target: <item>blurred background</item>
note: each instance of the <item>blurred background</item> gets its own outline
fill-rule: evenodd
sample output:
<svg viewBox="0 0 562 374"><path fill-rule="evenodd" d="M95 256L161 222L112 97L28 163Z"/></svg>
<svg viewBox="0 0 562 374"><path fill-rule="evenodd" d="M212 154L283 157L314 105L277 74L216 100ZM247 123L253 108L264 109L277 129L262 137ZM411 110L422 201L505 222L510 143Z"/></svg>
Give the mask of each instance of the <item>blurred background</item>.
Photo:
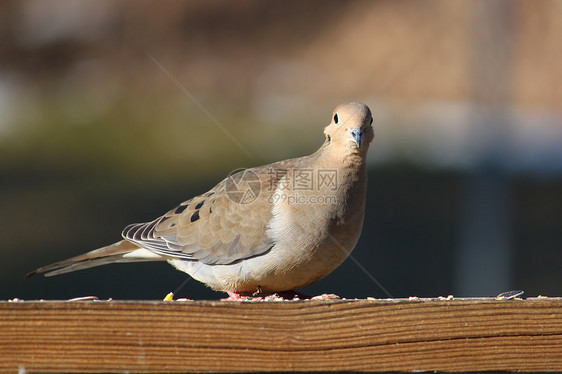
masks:
<svg viewBox="0 0 562 374"><path fill-rule="evenodd" d="M7 0L0 3L0 245L0 299L61 299L89 295L118 299L160 299L175 289L188 277L164 263L116 264L48 278L23 279L24 274L38 267L117 241L126 224L151 220L193 195L203 193L234 170L313 153L324 141L323 131L336 104L357 99L372 107L376 139L369 153L369 193L363 234L353 254L366 272L350 259L327 278L301 291L311 294L332 292L344 297L387 297L371 279L373 275L394 297L423 296L492 296L511 289L525 290L527 296L562 295L562 5L561 1L419 1L331 1L235 2L223 1L157 2L115 1ZM201 300L224 297L191 280L175 296Z"/></svg>

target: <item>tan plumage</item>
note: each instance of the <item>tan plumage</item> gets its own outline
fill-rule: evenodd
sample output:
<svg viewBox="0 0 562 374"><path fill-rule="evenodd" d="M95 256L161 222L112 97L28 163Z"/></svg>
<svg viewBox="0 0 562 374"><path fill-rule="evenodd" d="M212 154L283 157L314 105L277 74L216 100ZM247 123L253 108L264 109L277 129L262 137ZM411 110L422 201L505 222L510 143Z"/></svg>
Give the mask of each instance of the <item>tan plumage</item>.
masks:
<svg viewBox="0 0 562 374"><path fill-rule="evenodd" d="M305 286L326 276L346 259L358 240L362 228L366 193L366 153L374 136L370 109L361 103L353 102L340 105L334 110L331 123L324 130L326 140L319 150L308 156L278 162L238 172L228 177L208 192L188 200L151 222L129 225L122 231L124 240L70 259L40 268L29 274L42 273L53 275L114 262L156 261L164 260L216 290L239 293L268 292L291 290Z"/></svg>

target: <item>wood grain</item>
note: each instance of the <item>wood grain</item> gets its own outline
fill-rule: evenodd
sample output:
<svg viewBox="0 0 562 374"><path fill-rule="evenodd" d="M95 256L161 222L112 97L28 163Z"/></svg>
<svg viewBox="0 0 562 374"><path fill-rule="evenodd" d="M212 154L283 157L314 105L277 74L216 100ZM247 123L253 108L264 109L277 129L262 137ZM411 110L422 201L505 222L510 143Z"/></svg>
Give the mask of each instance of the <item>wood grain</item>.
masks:
<svg viewBox="0 0 562 374"><path fill-rule="evenodd" d="M439 300L386 300L267 302L137 302L115 301L80 302L0 302L0 371L13 373L21 367L31 372L172 372L331 371L562 371L562 298L519 300L469 299Z"/></svg>

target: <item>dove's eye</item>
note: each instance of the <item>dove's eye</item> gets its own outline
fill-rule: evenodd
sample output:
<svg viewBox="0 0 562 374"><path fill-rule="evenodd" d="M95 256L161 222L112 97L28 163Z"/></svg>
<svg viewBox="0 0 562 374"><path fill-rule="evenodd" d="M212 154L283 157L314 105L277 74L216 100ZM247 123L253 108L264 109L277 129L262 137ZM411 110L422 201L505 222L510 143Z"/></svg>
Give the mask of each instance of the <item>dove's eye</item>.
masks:
<svg viewBox="0 0 562 374"><path fill-rule="evenodd" d="M338 124L339 119L338 116L337 112L334 116L334 123L337 124Z"/></svg>

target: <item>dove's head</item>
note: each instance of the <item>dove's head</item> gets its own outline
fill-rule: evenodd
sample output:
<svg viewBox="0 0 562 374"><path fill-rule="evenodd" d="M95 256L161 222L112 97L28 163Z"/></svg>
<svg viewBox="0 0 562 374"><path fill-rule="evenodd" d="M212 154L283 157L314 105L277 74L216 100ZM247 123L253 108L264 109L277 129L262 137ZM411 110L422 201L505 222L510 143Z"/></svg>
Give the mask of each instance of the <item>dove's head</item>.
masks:
<svg viewBox="0 0 562 374"><path fill-rule="evenodd" d="M360 151L366 152L370 144L374 137L374 132L372 126L373 121L370 109L364 104L357 102L347 102L336 107L332 115L331 123L325 128L324 132L329 143L339 147L344 147L355 152Z"/></svg>

